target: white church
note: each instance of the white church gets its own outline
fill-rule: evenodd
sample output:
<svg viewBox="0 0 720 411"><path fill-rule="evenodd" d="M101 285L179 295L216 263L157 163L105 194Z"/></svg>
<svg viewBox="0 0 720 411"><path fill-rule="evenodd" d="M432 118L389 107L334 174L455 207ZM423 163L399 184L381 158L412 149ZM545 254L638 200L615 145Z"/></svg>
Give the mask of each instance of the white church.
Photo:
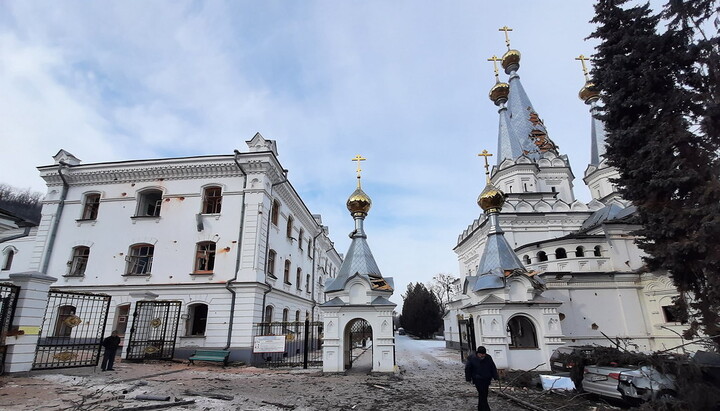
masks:
<svg viewBox="0 0 720 411"><path fill-rule="evenodd" d="M498 108L498 140L494 166L488 172L487 185L477 200L484 212L459 235L454 250L458 257L460 276L460 293L451 304L443 322L447 345L468 350L474 345L485 345L499 368L549 370L549 357L554 349L563 345L610 345L617 337L639 351L668 349L686 342L679 336L685 326L677 322L668 308L677 292L666 273L646 271L642 259L643 253L635 244L632 232L639 228L633 221L634 208L621 198L610 181L619 174L606 163L603 123L595 117L599 96L588 76L578 96L590 107L588 139L591 161L585 171L583 180L590 190L593 199L587 203L576 200L573 190L573 174L568 159L553 142L520 81L520 52L509 47L500 62L509 79L503 83L495 69L496 82L488 95Z"/></svg>

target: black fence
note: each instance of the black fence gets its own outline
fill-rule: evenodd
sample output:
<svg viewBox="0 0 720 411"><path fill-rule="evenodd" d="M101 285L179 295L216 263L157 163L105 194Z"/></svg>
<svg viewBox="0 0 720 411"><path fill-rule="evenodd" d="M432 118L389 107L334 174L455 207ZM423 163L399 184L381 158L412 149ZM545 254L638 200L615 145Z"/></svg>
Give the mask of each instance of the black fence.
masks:
<svg viewBox="0 0 720 411"><path fill-rule="evenodd" d="M39 338L32 369L37 370L94 366L98 364L101 348L101 342L105 328L111 296L107 295L50 290L48 294L48 303Z"/></svg>
<svg viewBox="0 0 720 411"><path fill-rule="evenodd" d="M172 360L174 353L181 306L181 301L159 300L155 301L138 301L135 307L126 356L127 360L141 361L145 359Z"/></svg>
<svg viewBox="0 0 720 411"><path fill-rule="evenodd" d="M460 344L460 351L461 359L464 363L468 356L475 352L476 346L474 327L473 319L471 315L469 319L458 318L458 324Z"/></svg>
<svg viewBox="0 0 720 411"><path fill-rule="evenodd" d="M253 330L253 364L257 366L280 367L286 366L291 367L303 366L305 369L309 366L322 366L322 352L323 322L311 322L307 320L303 322L287 322L255 323Z"/></svg>
<svg viewBox="0 0 720 411"><path fill-rule="evenodd" d="M7 349L6 342L6 337L12 332L11 328L17 303L20 287L12 284L4 283L0 283L0 375L4 374L4 366Z"/></svg>

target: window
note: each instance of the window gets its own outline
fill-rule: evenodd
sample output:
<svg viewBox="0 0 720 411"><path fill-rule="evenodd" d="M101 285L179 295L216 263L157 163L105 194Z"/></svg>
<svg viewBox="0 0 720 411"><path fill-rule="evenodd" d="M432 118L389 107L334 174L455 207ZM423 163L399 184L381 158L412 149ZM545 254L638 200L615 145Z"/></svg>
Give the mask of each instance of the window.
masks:
<svg viewBox="0 0 720 411"><path fill-rule="evenodd" d="M263 335L272 335L271 325L273 317L273 307L269 305L265 307L264 317L264 321L265 325L263 328Z"/></svg>
<svg viewBox="0 0 720 411"><path fill-rule="evenodd" d="M295 313L295 333L298 334L299 334L300 322L300 312L298 309Z"/></svg>
<svg viewBox="0 0 720 411"><path fill-rule="evenodd" d="M210 241L198 243L196 251L194 273L212 273L214 268L214 264L216 248L216 244Z"/></svg>
<svg viewBox="0 0 720 411"><path fill-rule="evenodd" d="M271 214L271 222L276 226L278 225L279 221L279 213L280 205L279 201L275 200L274 200L272 205Z"/></svg>
<svg viewBox="0 0 720 411"><path fill-rule="evenodd" d="M80 246L73 248L72 258L69 262L70 269L67 276L84 276L85 273L90 251L89 247L83 246Z"/></svg>
<svg viewBox="0 0 720 411"><path fill-rule="evenodd" d="M291 262L290 260L286 260L284 266L284 282L287 284L291 284L289 280Z"/></svg>
<svg viewBox="0 0 720 411"><path fill-rule="evenodd" d="M681 320L677 314L678 314L677 308L675 306L671 305L661 306L665 321L665 322L669 323L674 322L685 324L687 322L681 321Z"/></svg>
<svg viewBox="0 0 720 411"><path fill-rule="evenodd" d="M136 215L136 217L156 217L160 216L160 212L162 200L162 191L154 189L150 189L139 193L138 204Z"/></svg>
<svg viewBox="0 0 720 411"><path fill-rule="evenodd" d="M9 247L4 251L5 257L4 262L2 268L2 270L10 270L12 265L13 259L16 252L14 248Z"/></svg>
<svg viewBox="0 0 720 411"><path fill-rule="evenodd" d="M582 246L578 246L576 249L575 254L576 257L584 257L584 249Z"/></svg>
<svg viewBox="0 0 720 411"><path fill-rule="evenodd" d="M53 337L68 337L71 335L72 329L79 324L79 318L75 315L76 307L69 305L63 305L58 308L58 314L56 322Z"/></svg>
<svg viewBox="0 0 720 411"><path fill-rule="evenodd" d="M267 275L271 277L272 278L277 278L274 274L275 263L276 257L276 253L275 251L271 249L268 253L267 266L266 271L267 269Z"/></svg>
<svg viewBox="0 0 720 411"><path fill-rule="evenodd" d="M555 250L555 255L556 259L563 259L567 258L567 254L565 249L563 248L559 248Z"/></svg>
<svg viewBox="0 0 720 411"><path fill-rule="evenodd" d="M206 330L208 311L208 306L205 304L194 304L189 306L188 311L188 318L186 321L186 336L204 336Z"/></svg>
<svg viewBox="0 0 720 411"><path fill-rule="evenodd" d="M537 253L537 257L539 262L546 261L548 260L547 254L543 251L541 251Z"/></svg>
<svg viewBox="0 0 720 411"><path fill-rule="evenodd" d="M599 245L594 247L594 256L599 257L603 256L602 255L601 247Z"/></svg>
<svg viewBox="0 0 720 411"><path fill-rule="evenodd" d="M203 193L203 214L216 214L221 212L222 195L221 188L216 186L206 187Z"/></svg>
<svg viewBox="0 0 720 411"><path fill-rule="evenodd" d="M289 311L286 307L283 311L282 320L282 330L283 334L287 334L288 330L288 321Z"/></svg>
<svg viewBox="0 0 720 411"><path fill-rule="evenodd" d="M306 277L306 292L309 293L310 293L311 289L311 279L310 274L307 274Z"/></svg>
<svg viewBox="0 0 720 411"><path fill-rule="evenodd" d="M300 227L298 238L298 247L301 251L303 248L303 244L304 230L301 228Z"/></svg>
<svg viewBox="0 0 720 411"><path fill-rule="evenodd" d="M307 248L307 255L312 258L312 251L311 253L312 245L312 240L310 239L308 239Z"/></svg>
<svg viewBox="0 0 720 411"><path fill-rule="evenodd" d="M302 268L298 267L296 271L296 288L301 291Z"/></svg>
<svg viewBox="0 0 720 411"><path fill-rule="evenodd" d="M523 259L524 264L528 265L531 264L531 260L529 256L524 254Z"/></svg>
<svg viewBox="0 0 720 411"><path fill-rule="evenodd" d="M286 237L292 239L293 230L293 226L294 220L292 216L288 216L286 231Z"/></svg>
<svg viewBox="0 0 720 411"><path fill-rule="evenodd" d="M526 316L519 315L510 319L507 326L507 331L511 338L511 342L509 348L514 349L519 349L538 348L535 328L531 321Z"/></svg>
<svg viewBox="0 0 720 411"><path fill-rule="evenodd" d="M94 220L97 218L98 210L99 210L100 194L89 194L85 196L83 212L82 216L82 220Z"/></svg>
<svg viewBox="0 0 720 411"><path fill-rule="evenodd" d="M130 303L127 304L122 304L117 306L116 311L115 327L113 329L117 331L119 335L123 336L126 332L130 308Z"/></svg>
<svg viewBox="0 0 720 411"><path fill-rule="evenodd" d="M139 244L131 247L129 254L126 258L127 265L126 268L126 275L146 275L150 274L152 265L154 246L149 244Z"/></svg>

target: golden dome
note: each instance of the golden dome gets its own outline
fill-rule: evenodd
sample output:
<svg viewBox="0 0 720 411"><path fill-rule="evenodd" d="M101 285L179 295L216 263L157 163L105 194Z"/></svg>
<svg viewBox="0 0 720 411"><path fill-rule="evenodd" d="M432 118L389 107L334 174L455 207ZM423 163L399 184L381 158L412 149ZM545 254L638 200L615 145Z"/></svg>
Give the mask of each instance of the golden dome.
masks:
<svg viewBox="0 0 720 411"><path fill-rule="evenodd" d="M596 87L594 83L588 80L578 93L580 99L586 103L590 100L599 96L599 92Z"/></svg>
<svg viewBox="0 0 720 411"><path fill-rule="evenodd" d="M477 202L480 207L486 212L499 212L503 205L505 201L505 195L500 189L489 183L488 184L479 196Z"/></svg>
<svg viewBox="0 0 720 411"><path fill-rule="evenodd" d="M512 65L519 65L520 59L521 59L521 55L519 51L514 49L510 49L504 54L502 58L502 66L507 72L508 68Z"/></svg>
<svg viewBox="0 0 720 411"><path fill-rule="evenodd" d="M348 209L353 216L358 213L367 214L371 207L372 202L369 196L359 187L349 196L346 204Z"/></svg>
<svg viewBox="0 0 720 411"><path fill-rule="evenodd" d="M489 93L489 97L497 106L501 100L507 101L509 93L509 84L502 82L497 82L491 89Z"/></svg>

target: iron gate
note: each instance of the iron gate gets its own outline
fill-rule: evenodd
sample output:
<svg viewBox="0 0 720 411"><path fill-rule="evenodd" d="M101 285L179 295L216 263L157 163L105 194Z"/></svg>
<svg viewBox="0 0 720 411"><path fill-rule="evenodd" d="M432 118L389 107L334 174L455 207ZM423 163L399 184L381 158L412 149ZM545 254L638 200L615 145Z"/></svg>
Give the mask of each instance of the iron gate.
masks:
<svg viewBox="0 0 720 411"><path fill-rule="evenodd" d="M476 347L473 319L471 315L467 320L458 316L458 325L460 344L461 361L465 362L466 358L474 352Z"/></svg>
<svg viewBox="0 0 720 411"><path fill-rule="evenodd" d="M171 360L174 355L175 346L181 306L181 301L138 301L135 306L126 357L127 360L141 360L148 359Z"/></svg>
<svg viewBox="0 0 720 411"><path fill-rule="evenodd" d="M101 343L105 330L111 297L109 295L52 290L48 294L48 303L40 332L32 370L97 366L101 350Z"/></svg>
<svg viewBox="0 0 720 411"><path fill-rule="evenodd" d="M253 331L253 364L257 366L268 366L272 367L287 366L302 366L306 368L310 366L322 366L323 323L306 321L302 322L287 322L255 323ZM263 341L270 341L274 339L265 337L284 337L284 344L283 351L279 351L280 347L276 349L272 347L264 348ZM272 350L271 352L265 350Z"/></svg>
<svg viewBox="0 0 720 411"><path fill-rule="evenodd" d="M0 375L4 374L4 367L7 349L6 342L6 338L10 332L15 311L20 287L9 283L0 283Z"/></svg>
<svg viewBox="0 0 720 411"><path fill-rule="evenodd" d="M350 351L350 367L352 363L369 348L372 346L372 329L369 323L363 319L356 319L352 324L349 335Z"/></svg>

